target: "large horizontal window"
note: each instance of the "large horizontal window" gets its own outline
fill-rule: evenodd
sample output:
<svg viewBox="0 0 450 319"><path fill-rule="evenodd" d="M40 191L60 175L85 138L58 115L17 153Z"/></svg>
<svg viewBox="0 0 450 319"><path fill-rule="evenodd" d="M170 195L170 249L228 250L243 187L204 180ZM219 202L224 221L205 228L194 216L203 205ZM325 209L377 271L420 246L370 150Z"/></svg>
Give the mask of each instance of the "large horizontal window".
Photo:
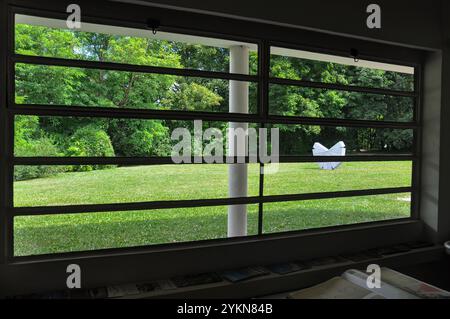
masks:
<svg viewBox="0 0 450 319"><path fill-rule="evenodd" d="M307 87L288 86L276 84L270 85L270 98L269 109L271 114L277 115L319 118L353 119L360 120L394 121L401 122L409 122L413 121L414 101L413 97L392 96L376 94L319 89Z"/></svg>
<svg viewBox="0 0 450 319"><path fill-rule="evenodd" d="M382 88L401 91L414 91L414 74L415 72L413 67L356 59L352 57L345 57L308 51L291 49L278 47L271 47L271 54L270 73L272 77L294 80L298 80L355 86L359 86L373 88Z"/></svg>
<svg viewBox="0 0 450 319"><path fill-rule="evenodd" d="M25 55L88 61L109 62L137 65L174 68L183 69L181 68L220 72L229 72L230 48L244 46L248 48L248 57L249 71L252 75L257 73L257 45L251 43L164 32L159 31L155 34L150 30L120 27L83 22L81 29L68 29L65 20L51 19L25 15L15 15L15 53Z"/></svg>
<svg viewBox="0 0 450 319"><path fill-rule="evenodd" d="M126 156L170 156L170 133L168 127L158 120L135 120L100 118L24 116L20 115L15 117L15 155L23 157L64 157L103 157Z"/></svg>
<svg viewBox="0 0 450 319"><path fill-rule="evenodd" d="M418 182L420 133L419 91L416 68L409 63L372 61L332 53L332 48L323 53L272 46L266 39L243 39L209 34L189 35L190 31L174 33L175 28L153 31L121 20L120 26L84 22L81 29L69 30L64 20L33 16L16 8L13 46L8 53L8 80L2 94L9 96L7 126L14 129L14 156L7 157L6 187L10 212L7 217L14 226L7 239L7 255L15 257L75 252L134 247L192 242L237 237L242 241L250 235L255 240L267 234L416 217ZM4 148L13 146L3 138ZM236 157L246 161L235 164Z"/></svg>
<svg viewBox="0 0 450 319"><path fill-rule="evenodd" d="M411 187L412 183L412 163L408 161L402 162L395 161L389 162L383 161L381 162L349 162L341 163L338 169L332 170L324 170L319 168L322 163L281 163L276 174L269 174L265 176L264 183L264 195L283 195L313 193L345 191L367 189L374 189L404 187Z"/></svg>
<svg viewBox="0 0 450 319"><path fill-rule="evenodd" d="M370 222L405 218L410 216L411 210L411 197L410 193L400 193L396 194L342 198L311 200L296 202L270 203L264 205L264 233L270 233L304 230L310 229Z"/></svg>
<svg viewBox="0 0 450 319"><path fill-rule="evenodd" d="M229 198L228 187L229 164L207 165L185 165L124 166L118 167L111 165L97 165L45 166L16 166L15 171L16 181L14 185L14 203L16 207L31 206L49 206L139 202L186 200ZM259 164L250 164L248 168L248 196L258 196L259 186ZM163 182L165 187L160 187Z"/></svg>
<svg viewBox="0 0 450 319"><path fill-rule="evenodd" d="M26 64L18 63L16 67L16 104L34 104L47 105L101 107L136 109L144 109L182 111L229 112L229 93L230 81L219 79L209 79L194 77L186 77L170 75L94 69ZM253 83L235 81L248 87L249 93L249 113L256 113L257 85Z"/></svg>
<svg viewBox="0 0 450 319"><path fill-rule="evenodd" d="M414 135L412 129L372 128L348 127L339 126L335 127L331 126L307 125L283 124L277 124L272 126L279 129L280 142L280 155L291 156L296 156L311 155L315 143L317 142L328 148L330 148L340 141L344 142L347 155L357 155L368 156L372 155L405 154L412 154L413 150L413 140Z"/></svg>
<svg viewBox="0 0 450 319"><path fill-rule="evenodd" d="M153 157L158 156L167 157L184 154L182 147L179 152L175 152L174 146L182 142L187 142L185 150L190 150L193 156L208 154L217 156L221 150L224 157L227 153L227 130L230 126L228 122L192 121L160 120L109 118L98 118L51 116L36 116L18 115L15 119L15 156L20 157ZM254 128L257 135L257 124L248 124L249 128Z"/></svg>
<svg viewBox="0 0 450 319"><path fill-rule="evenodd" d="M225 239L227 235L227 220L228 206L214 207L187 208L140 211L114 212L82 214L49 215L16 217L14 221L14 256L23 256L70 252L117 248L133 247L214 239ZM249 205L248 210L248 218L247 227L249 236L257 233L257 205Z"/></svg>

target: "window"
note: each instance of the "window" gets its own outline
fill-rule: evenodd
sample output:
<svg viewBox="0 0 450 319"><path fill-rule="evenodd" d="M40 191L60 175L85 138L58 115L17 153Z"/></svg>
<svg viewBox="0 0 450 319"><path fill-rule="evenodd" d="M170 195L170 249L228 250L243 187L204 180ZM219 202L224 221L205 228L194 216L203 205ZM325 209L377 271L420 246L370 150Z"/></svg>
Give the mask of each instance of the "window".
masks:
<svg viewBox="0 0 450 319"><path fill-rule="evenodd" d="M178 244L237 237L241 240L279 233L415 217L417 181L418 98L416 66L362 59L358 61L341 55L285 47L256 39L230 39L162 31L155 34L148 30L119 26L84 23L81 30L68 30L63 20L24 14L17 9L14 15L14 45L9 63L11 96L8 107L13 116L9 117L10 127L14 127L13 157L8 166L12 181L7 185L13 229L9 235L8 256L14 259L42 255L114 249L119 253L126 248ZM268 129L269 151L276 150L270 129L279 129L279 163L265 164L260 155L254 163L247 155L245 164L228 163L238 157L213 153L224 162L207 164L204 151L209 144L204 134L207 129L216 129L224 141L231 126L253 129L259 137L264 138L261 128ZM173 131L182 127L189 137L190 163L176 164L171 157L179 140L173 138ZM313 156L312 149L315 142L329 148L341 141L345 143L345 156ZM320 163L341 163L335 170L322 170ZM196 121L201 121L200 142L196 141Z"/></svg>
<svg viewBox="0 0 450 319"><path fill-rule="evenodd" d="M226 205L216 207L206 207L150 210L139 211L83 213L71 214L59 214L32 216L21 216L15 217L15 256L23 256L49 254L106 249L112 249L194 241L218 239L226 238L227 234L226 224L228 209ZM257 234L258 205L248 205L248 232L250 236Z"/></svg>
<svg viewBox="0 0 450 319"><path fill-rule="evenodd" d="M63 166L15 166L14 203L16 207L79 205L114 203L133 203L157 201L213 199L228 198L228 185L222 181L227 180L229 165L225 164L210 165L206 164L196 164L174 165L153 165L98 167L92 167L88 165L72 165L68 168ZM248 175L248 196L257 196L259 187L258 164L249 164ZM31 179L31 176L45 173L44 177ZM164 182L164 189L161 184L154 181Z"/></svg>

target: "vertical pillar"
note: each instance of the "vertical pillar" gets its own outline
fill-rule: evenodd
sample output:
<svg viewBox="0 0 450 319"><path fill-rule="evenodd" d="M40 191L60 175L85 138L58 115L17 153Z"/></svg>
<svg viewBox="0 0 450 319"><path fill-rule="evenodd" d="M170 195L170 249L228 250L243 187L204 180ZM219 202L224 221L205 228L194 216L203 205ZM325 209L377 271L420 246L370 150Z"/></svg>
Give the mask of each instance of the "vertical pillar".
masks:
<svg viewBox="0 0 450 319"><path fill-rule="evenodd" d="M229 195L231 198L236 197L246 197L248 188L247 178L248 178L247 164L230 164L228 169L229 187ZM248 113L249 97L249 91L248 82L237 81L231 80L229 90L229 109L230 113ZM247 235L247 205L234 205L228 207L228 237L235 237ZM249 48L242 46L234 46L230 48L230 73L249 74ZM238 147L238 143L242 143L242 140L236 138L231 133L228 139L230 156L244 156L237 151L243 146ZM230 129L237 129L241 128L247 132L248 127L248 123L238 123L230 122ZM246 144L245 149L249 150Z"/></svg>

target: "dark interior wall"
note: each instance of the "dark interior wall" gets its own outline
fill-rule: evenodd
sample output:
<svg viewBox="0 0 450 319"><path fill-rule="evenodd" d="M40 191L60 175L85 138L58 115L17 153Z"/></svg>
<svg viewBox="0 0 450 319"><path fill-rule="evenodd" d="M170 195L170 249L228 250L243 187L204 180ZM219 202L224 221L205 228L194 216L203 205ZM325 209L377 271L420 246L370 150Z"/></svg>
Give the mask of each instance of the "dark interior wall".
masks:
<svg viewBox="0 0 450 319"><path fill-rule="evenodd" d="M250 0L230 0L222 1L200 0L118 0L122 2L129 2L147 4L219 15L237 17L255 21L272 23L309 29L325 31L330 33L358 37L369 38L374 40L431 49L437 49L441 47L441 0L331 0L282 0L272 1ZM368 29L366 25L366 6L372 3L381 5L382 19L382 26L380 30Z"/></svg>
<svg viewBox="0 0 450 319"><path fill-rule="evenodd" d="M420 215L425 227L424 228L429 239L436 242L440 240L438 235L440 230L439 219L439 195L440 169L446 165L440 165L439 155L440 156L441 113L442 91L442 75L443 59L442 52L432 52L427 55L424 62L423 79L422 119L421 180Z"/></svg>
<svg viewBox="0 0 450 319"><path fill-rule="evenodd" d="M277 261L284 261L294 258L307 258L349 251L355 251L390 244L419 239L423 228L420 222L410 222L400 225L391 225L381 228L377 225L372 229L339 230L335 232L327 231L322 234L284 238L266 242L251 242L243 244L196 248L191 250L162 252L143 254L131 254L126 257L106 256L99 258L89 258L77 257L48 262L5 264L0 265L0 285L18 293L30 292L34 289L45 290L61 289L65 283L67 263L79 263L85 271L83 277L87 285L94 287L102 285L114 278L119 283L170 276L181 273L179 265L183 265L182 273L189 273L222 269L230 267ZM289 2L290 6L280 5L288 2L284 0L278 0L273 6L263 1L245 0L238 1L230 0L221 3L214 1L199 1L189 0L182 3L201 4L207 7L225 10L234 10L242 15L251 13L258 14L259 19L271 20L291 17L297 26L326 30L333 30L337 33L398 43L435 49L441 48L440 15L440 2L435 0L423 1L406 1L402 0L378 1L383 11L383 29L379 31L367 30L365 26L364 4L361 16L353 12L364 1L344 0L312 0L307 5L311 10L302 9L305 1ZM426 128L432 128L428 137L433 143L426 150L426 154L436 154L435 149L440 147L436 137L439 133L439 126L433 125L442 106L448 104L449 98L444 91L440 102L442 78L448 79L450 70L441 76L441 65L450 66L446 57L439 52L429 54L425 62L426 76L430 78L424 88L428 93L425 108L430 111L426 118ZM450 207L450 196L446 196L444 191L450 183L450 179L441 179L442 200L449 201L447 206L442 206L437 192L435 175L428 175L426 182L430 185L429 199L427 211L433 212L425 226L431 229L433 235L444 228L442 221L448 221L449 214L443 216L444 208ZM345 48L348 42L343 38L337 43L330 43L319 34L309 35L305 32L281 33L290 42L295 36L306 35L305 42L325 42L326 44ZM441 152L441 168L438 159L434 156L425 162L431 173L450 167L450 151ZM146 10L136 10L127 16L126 11L120 11L122 17L131 17L139 21L143 21L150 16ZM261 25L255 25L255 30L280 37L277 27L267 26L270 30L261 30ZM173 17L171 12L170 16L183 26L189 22L187 18ZM158 0L153 2L180 4L182 1ZM446 124L449 117L448 112L443 112L441 122ZM450 134L449 128L445 125L446 129L440 134L444 137ZM254 30L242 30L234 20L235 29L250 33ZM209 20L203 20L203 24L214 29ZM53 4L52 10L58 11L62 2L57 5ZM436 210L436 201L439 201L439 214ZM382 55L391 53L382 51L376 53ZM41 9L45 8L42 0L39 4ZM443 138L442 146L450 139ZM98 2L91 2L92 6L99 6ZM120 9L108 8L116 13ZM396 14L389 13L392 7ZM351 45L355 45L352 38Z"/></svg>
<svg viewBox="0 0 450 319"><path fill-rule="evenodd" d="M441 128L440 141L440 160L439 197L438 232L438 240L443 241L450 240L450 177L450 126L450 89L449 91L450 83L450 23L449 19L450 11L450 1L443 1L442 19L443 23L442 28L443 43L442 50L442 74L441 83L442 91L440 124Z"/></svg>

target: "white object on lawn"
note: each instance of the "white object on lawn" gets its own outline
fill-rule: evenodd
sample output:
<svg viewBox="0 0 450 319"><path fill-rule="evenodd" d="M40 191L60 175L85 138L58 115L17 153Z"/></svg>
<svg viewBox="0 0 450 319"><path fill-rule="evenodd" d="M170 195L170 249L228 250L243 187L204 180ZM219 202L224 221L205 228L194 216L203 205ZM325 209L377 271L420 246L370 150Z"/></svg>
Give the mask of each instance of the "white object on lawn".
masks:
<svg viewBox="0 0 450 319"><path fill-rule="evenodd" d="M313 151L313 156L345 156L346 150L345 143L341 141L337 143L334 146L329 149L319 143L314 143L312 153ZM326 170L333 170L337 168L341 165L341 162L320 162L318 163L320 168Z"/></svg>

